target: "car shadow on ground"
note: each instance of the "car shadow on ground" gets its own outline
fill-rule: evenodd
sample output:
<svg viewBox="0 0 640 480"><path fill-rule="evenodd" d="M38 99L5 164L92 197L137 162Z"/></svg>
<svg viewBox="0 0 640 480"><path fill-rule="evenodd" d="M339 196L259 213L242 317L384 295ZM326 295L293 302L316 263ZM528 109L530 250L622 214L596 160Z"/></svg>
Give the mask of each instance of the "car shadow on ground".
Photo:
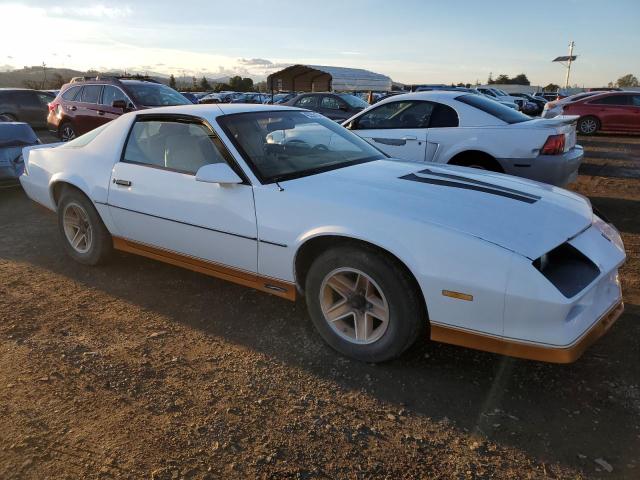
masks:
<svg viewBox="0 0 640 480"><path fill-rule="evenodd" d="M0 216L10 219L3 230L4 243L0 248L0 259L32 264L168 318L175 322L258 352L347 389L362 391L384 402L436 421L450 421L457 429L482 436L498 443L512 446L532 456L578 468L584 467L577 455L593 458L606 457L611 463L622 464L636 457L639 445L637 418L640 406L637 389L640 368L637 360L640 347L640 307L632 304L611 331L573 365L555 365L509 358L421 340L400 359L380 365L365 364L347 359L334 352L321 341L308 320L303 301L294 303L182 269L132 255L116 253L110 263L101 267L87 267L74 263L64 255L53 216L29 202L21 191L0 192ZM612 205L604 211L617 217L630 207L611 199L598 199L596 203ZM637 233L638 221L623 216L621 220Z"/></svg>

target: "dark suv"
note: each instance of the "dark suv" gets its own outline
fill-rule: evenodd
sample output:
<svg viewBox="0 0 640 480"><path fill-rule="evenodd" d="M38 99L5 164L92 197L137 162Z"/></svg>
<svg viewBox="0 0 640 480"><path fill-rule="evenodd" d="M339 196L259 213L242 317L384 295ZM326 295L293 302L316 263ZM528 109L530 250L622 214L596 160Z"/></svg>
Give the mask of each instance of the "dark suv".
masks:
<svg viewBox="0 0 640 480"><path fill-rule="evenodd" d="M301 94L281 104L303 108L315 111L335 121L341 122L351 117L369 106L365 101L351 94L336 94L335 93L309 93Z"/></svg>
<svg viewBox="0 0 640 480"><path fill-rule="evenodd" d="M163 84L147 78L135 77L98 77L92 78L80 77L72 79L70 83L64 85L55 100L50 103L47 121L49 129L57 134L62 141L68 141L118 117L122 114L130 111L162 106L181 105L188 105L192 103L178 92Z"/></svg>
<svg viewBox="0 0 640 480"><path fill-rule="evenodd" d="M47 120L47 104L55 99L53 94L36 90L15 88L2 88L0 91L0 116L6 121L16 121L29 123L34 128L41 128L46 126Z"/></svg>

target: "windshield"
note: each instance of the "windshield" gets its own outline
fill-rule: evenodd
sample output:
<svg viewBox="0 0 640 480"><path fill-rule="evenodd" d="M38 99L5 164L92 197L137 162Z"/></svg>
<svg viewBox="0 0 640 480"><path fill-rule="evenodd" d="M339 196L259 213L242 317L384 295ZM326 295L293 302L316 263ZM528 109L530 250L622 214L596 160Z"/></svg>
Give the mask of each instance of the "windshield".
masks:
<svg viewBox="0 0 640 480"><path fill-rule="evenodd" d="M160 106L183 105L188 105L192 103L178 92L165 85L152 83L130 83L126 85L128 91L133 97L136 102L142 105L151 107Z"/></svg>
<svg viewBox="0 0 640 480"><path fill-rule="evenodd" d="M509 124L513 124L531 120L532 118L514 109L508 107L502 104L484 97L475 95L463 95L455 98L456 100L476 108Z"/></svg>
<svg viewBox="0 0 640 480"><path fill-rule="evenodd" d="M219 117L218 122L262 183L269 183L301 177L369 161L385 158L385 155L354 134L327 118L315 112L297 111L274 111L272 112L255 112L235 114Z"/></svg>
<svg viewBox="0 0 640 480"><path fill-rule="evenodd" d="M348 103L351 107L356 108L364 108L362 109L369 107L369 104L360 98L353 95L347 94L339 94L338 96Z"/></svg>

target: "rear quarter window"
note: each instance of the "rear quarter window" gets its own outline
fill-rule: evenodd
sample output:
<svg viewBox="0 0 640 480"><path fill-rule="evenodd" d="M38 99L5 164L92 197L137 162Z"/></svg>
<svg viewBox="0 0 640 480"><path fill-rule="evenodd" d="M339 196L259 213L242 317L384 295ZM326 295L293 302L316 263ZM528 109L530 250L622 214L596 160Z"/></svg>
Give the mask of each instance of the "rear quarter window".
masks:
<svg viewBox="0 0 640 480"><path fill-rule="evenodd" d="M456 97L456 100L460 102L476 108L484 112L509 124L519 123L531 120L532 118L514 109L510 108L495 101L481 96L479 95L469 94Z"/></svg>
<svg viewBox="0 0 640 480"><path fill-rule="evenodd" d="M73 86L64 91L63 95L62 93L62 99L70 101L74 100L80 90L81 86Z"/></svg>

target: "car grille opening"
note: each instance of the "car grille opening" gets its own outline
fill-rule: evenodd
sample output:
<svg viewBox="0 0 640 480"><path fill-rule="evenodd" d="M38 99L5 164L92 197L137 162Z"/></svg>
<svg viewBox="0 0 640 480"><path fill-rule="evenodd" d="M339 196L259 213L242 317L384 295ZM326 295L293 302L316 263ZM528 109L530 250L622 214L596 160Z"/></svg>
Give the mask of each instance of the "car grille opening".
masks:
<svg viewBox="0 0 640 480"><path fill-rule="evenodd" d="M565 297L570 298L576 295L590 284L600 274L600 270L591 260L570 244L564 243L532 262L533 266L562 293Z"/></svg>

